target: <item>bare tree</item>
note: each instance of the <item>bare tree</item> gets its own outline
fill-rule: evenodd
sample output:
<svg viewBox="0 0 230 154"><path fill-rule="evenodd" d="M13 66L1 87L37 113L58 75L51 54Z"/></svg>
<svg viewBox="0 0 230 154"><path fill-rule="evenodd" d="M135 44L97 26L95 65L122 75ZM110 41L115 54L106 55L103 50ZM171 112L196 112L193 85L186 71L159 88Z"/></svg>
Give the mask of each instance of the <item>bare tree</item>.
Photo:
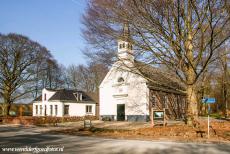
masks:
<svg viewBox="0 0 230 154"><path fill-rule="evenodd" d="M52 56L48 50L47 49L45 53L43 53L43 58L35 64L33 71L34 71L34 81L30 83L31 84L25 86L25 88L30 89L35 89L30 91L32 91L31 93L33 98L37 98L38 96L41 92L44 87L44 81L46 80L45 76L46 77L45 73L47 70L48 69L47 64L47 60L49 59L53 59Z"/></svg>
<svg viewBox="0 0 230 154"><path fill-rule="evenodd" d="M224 46L224 48L223 49L225 54L221 56L220 56L219 60L221 73L220 72L221 76L221 88L223 103L225 107L224 106L225 110L224 112L225 114L226 119L228 116L228 101L227 99L229 95L229 87L230 83L229 78L230 76L228 68L229 54L230 51L229 50L230 48L228 46Z"/></svg>
<svg viewBox="0 0 230 154"><path fill-rule="evenodd" d="M91 78L93 79L94 91L94 92L99 93L99 87L101 83L106 75L108 71L107 65L106 67L104 64L91 63L88 68L90 73L91 73Z"/></svg>
<svg viewBox="0 0 230 154"><path fill-rule="evenodd" d="M0 35L0 94L3 99L5 107L5 115L9 114L10 107L13 102L27 94L34 91L34 87L32 88L23 88L23 86L28 85L33 82L36 77L35 73L37 73L34 69L39 62L43 60L48 53L46 49L37 43L24 36L15 34L10 34L6 35Z"/></svg>
<svg viewBox="0 0 230 154"><path fill-rule="evenodd" d="M67 79L69 83L69 88L78 89L89 92L98 92L98 89L100 84L104 78L107 72L108 72L108 68L102 64L98 64L92 63L87 66L83 65L70 65L67 69L66 71Z"/></svg>
<svg viewBox="0 0 230 154"><path fill-rule="evenodd" d="M182 82L186 85L186 89L188 106L187 113L188 117L196 117L198 114L198 107L196 97L196 84L199 78L207 68L210 63L216 59L216 54L217 50L230 36L230 31L225 31L229 27L230 18L229 14L230 6L229 1L225 0L183 0L163 0L159 1L155 0L145 0L141 1L137 0L90 0L87 11L84 17L84 23L87 28L83 31L88 42L95 46L104 46L102 45L111 46L119 37L121 27L123 23L129 23L131 31L132 37L129 41L135 45L136 56L141 60L149 64L162 64L166 66L171 70L175 72ZM223 30L226 33L220 37Z"/></svg>
<svg viewBox="0 0 230 154"><path fill-rule="evenodd" d="M79 87L80 81L81 83L79 71L77 66L72 64L72 65L69 66L66 71L67 79L69 83L69 88L78 89Z"/></svg>
<svg viewBox="0 0 230 154"><path fill-rule="evenodd" d="M114 49L103 49L101 50L93 48L89 49L90 48L86 48L83 52L83 53L87 59L89 64L89 65L94 64L101 64L107 67L107 68L111 66L115 61L116 59L116 55L114 51L116 50Z"/></svg>
<svg viewBox="0 0 230 154"><path fill-rule="evenodd" d="M48 54L43 54L43 59L42 59L35 65L33 70L34 72L34 81L30 83L31 84L25 86L25 88L30 89L34 89L31 94L33 98L37 98L39 94L41 94L42 89L45 88L52 88L50 89L62 88L66 87L68 83L66 80L65 73L65 67L57 63L56 61L50 53L48 51Z"/></svg>

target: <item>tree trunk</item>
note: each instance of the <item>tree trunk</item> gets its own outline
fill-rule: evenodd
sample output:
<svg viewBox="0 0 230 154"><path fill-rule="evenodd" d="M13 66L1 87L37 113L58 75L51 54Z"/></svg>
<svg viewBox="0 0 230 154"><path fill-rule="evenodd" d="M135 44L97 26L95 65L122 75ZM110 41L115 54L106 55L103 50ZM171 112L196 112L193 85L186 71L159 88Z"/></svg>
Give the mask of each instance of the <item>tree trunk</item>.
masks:
<svg viewBox="0 0 230 154"><path fill-rule="evenodd" d="M193 44L192 39L193 41L192 28L192 23L191 25L192 19L192 8L190 3L188 3L187 9L188 14L186 20L186 26L188 30L188 34L187 39L185 43L186 54L186 58L189 60L186 72L187 82L187 101L188 105L187 110L187 124L191 126L192 125L192 121L198 116L198 114L197 98L196 95L195 86L196 80L195 82L196 76L196 74L194 68L195 65L194 60Z"/></svg>
<svg viewBox="0 0 230 154"><path fill-rule="evenodd" d="M9 114L11 106L11 104L9 103L4 103L3 110L3 116L9 116L11 114Z"/></svg>
<svg viewBox="0 0 230 154"><path fill-rule="evenodd" d="M10 116L10 112L11 104L7 104L6 110L7 116Z"/></svg>
<svg viewBox="0 0 230 154"><path fill-rule="evenodd" d="M187 89L187 95L188 107L187 112L188 110L188 115L196 116L197 118L198 114L198 108L197 108L198 106L196 96L195 87L191 85L191 86L189 85Z"/></svg>
<svg viewBox="0 0 230 154"><path fill-rule="evenodd" d="M223 71L224 69L223 76L223 99L225 107L225 113L224 111L225 115L225 118L229 117L228 116L228 109L227 104L228 106L227 97L228 93L227 82L227 74L228 68L227 63L227 59L226 55L222 58L224 58L223 63L224 63L223 66Z"/></svg>
<svg viewBox="0 0 230 154"><path fill-rule="evenodd" d="M196 97L195 86L193 85L188 85L187 88L187 105L188 103L187 112L187 124L190 126L192 126L192 121L198 117L198 105Z"/></svg>

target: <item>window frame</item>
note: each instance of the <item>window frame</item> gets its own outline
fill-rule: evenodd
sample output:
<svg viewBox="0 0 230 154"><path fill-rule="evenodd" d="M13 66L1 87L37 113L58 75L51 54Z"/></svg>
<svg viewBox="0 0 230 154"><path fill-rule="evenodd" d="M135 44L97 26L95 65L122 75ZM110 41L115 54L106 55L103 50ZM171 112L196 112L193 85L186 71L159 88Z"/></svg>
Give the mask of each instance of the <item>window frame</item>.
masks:
<svg viewBox="0 0 230 154"><path fill-rule="evenodd" d="M42 105L40 105L40 115L42 115Z"/></svg>
<svg viewBox="0 0 230 154"><path fill-rule="evenodd" d="M58 112L58 105L55 105L54 109L55 107L54 111L55 109L55 116L57 116Z"/></svg>
<svg viewBox="0 0 230 154"><path fill-rule="evenodd" d="M34 114L38 115L38 105L35 105L35 111L36 113Z"/></svg>
<svg viewBox="0 0 230 154"><path fill-rule="evenodd" d="M69 115L69 105L64 105L64 115ZM68 110L65 109L68 108Z"/></svg>
<svg viewBox="0 0 230 154"><path fill-rule="evenodd" d="M123 77L119 77L117 81L119 83L124 83L124 81L125 81Z"/></svg>
<svg viewBox="0 0 230 154"><path fill-rule="evenodd" d="M73 94L77 101L82 101L83 95L81 92L76 92L78 93L73 93Z"/></svg>
<svg viewBox="0 0 230 154"><path fill-rule="evenodd" d="M44 113L46 117L47 115L47 105L45 105L45 108Z"/></svg>
<svg viewBox="0 0 230 154"><path fill-rule="evenodd" d="M86 105L86 114L92 114L92 105Z"/></svg>
<svg viewBox="0 0 230 154"><path fill-rule="evenodd" d="M50 105L50 114L52 117L53 113L53 105Z"/></svg>

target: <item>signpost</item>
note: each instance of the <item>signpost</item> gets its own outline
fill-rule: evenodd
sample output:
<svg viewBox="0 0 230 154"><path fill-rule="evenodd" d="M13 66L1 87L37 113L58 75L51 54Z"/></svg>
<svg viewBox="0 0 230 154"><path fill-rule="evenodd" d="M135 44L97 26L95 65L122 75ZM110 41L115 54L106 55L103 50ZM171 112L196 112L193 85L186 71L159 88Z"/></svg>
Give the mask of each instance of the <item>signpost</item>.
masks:
<svg viewBox="0 0 230 154"><path fill-rule="evenodd" d="M208 139L209 137L209 131L210 125L209 127L210 123L209 117L211 108L210 109L210 104L212 104L216 102L215 98L206 98L202 99L202 101L203 103L208 104Z"/></svg>
<svg viewBox="0 0 230 154"><path fill-rule="evenodd" d="M215 98L204 98L203 97L202 102L208 104L212 104L216 102Z"/></svg>
<svg viewBox="0 0 230 154"><path fill-rule="evenodd" d="M84 120L84 128L91 128L92 127L92 123L91 120Z"/></svg>
<svg viewBox="0 0 230 154"><path fill-rule="evenodd" d="M163 121L163 126L167 125L166 124L165 109L165 108L162 110L153 110L152 108L152 115L151 113L152 117L151 119L152 123L152 127L153 126L155 125L154 120L157 121Z"/></svg>

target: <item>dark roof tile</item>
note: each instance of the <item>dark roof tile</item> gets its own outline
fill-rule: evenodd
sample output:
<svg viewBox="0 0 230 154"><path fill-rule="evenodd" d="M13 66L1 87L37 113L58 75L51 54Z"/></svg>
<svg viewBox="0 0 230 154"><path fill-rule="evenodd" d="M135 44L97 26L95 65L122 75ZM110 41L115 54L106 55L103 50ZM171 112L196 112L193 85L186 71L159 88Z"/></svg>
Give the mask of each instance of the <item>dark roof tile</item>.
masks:
<svg viewBox="0 0 230 154"><path fill-rule="evenodd" d="M73 94L77 93L81 93L82 95L82 101L93 101L93 99L84 92L82 91L76 90L60 89L61 90L57 90L55 94L49 99L49 101L52 100L68 101L78 101L75 95Z"/></svg>
<svg viewBox="0 0 230 154"><path fill-rule="evenodd" d="M161 71L160 69L144 63L137 61L135 61L135 68L148 80L148 84L150 88L154 88L154 87L158 89L160 88L161 89L179 91L185 91L185 87L175 75L173 74Z"/></svg>

